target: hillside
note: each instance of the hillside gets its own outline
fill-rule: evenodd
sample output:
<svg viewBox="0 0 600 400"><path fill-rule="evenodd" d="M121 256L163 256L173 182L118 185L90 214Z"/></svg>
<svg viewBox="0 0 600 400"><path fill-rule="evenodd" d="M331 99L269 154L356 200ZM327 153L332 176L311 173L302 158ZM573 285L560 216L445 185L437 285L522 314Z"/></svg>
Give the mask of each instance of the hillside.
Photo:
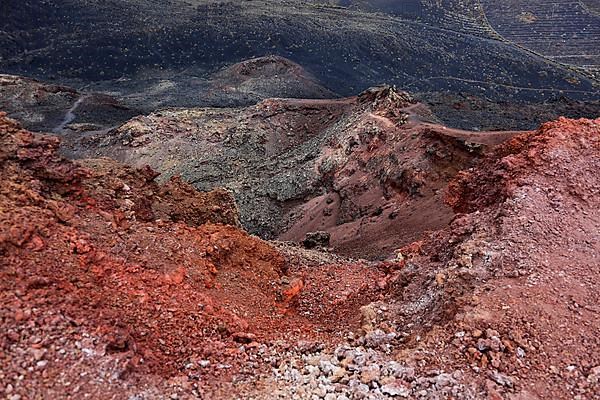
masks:
<svg viewBox="0 0 600 400"><path fill-rule="evenodd" d="M204 78L191 78L176 83L161 79L160 88L151 88L152 83L119 81L120 92L110 92L110 85L99 84L87 87L85 91L79 91L71 87L13 75L0 75L0 108L31 130L61 133L74 130L77 134L87 131L96 131L115 127L135 116L169 104L192 104L196 106L235 107L252 104L270 97L331 98L337 96L321 85L299 65L280 57L261 57L228 66ZM129 85L137 86L137 90L143 91L125 94Z"/></svg>
<svg viewBox="0 0 600 400"><path fill-rule="evenodd" d="M497 100L509 96L515 100L548 99L559 92L576 98L597 98L598 91L589 78L507 43L476 33L472 34L427 22L401 18L393 15L363 11L352 8L320 6L299 1L270 1L220 2L203 0L158 2L149 0L106 1L54 0L43 2L7 0L3 6L7 17L1 24L0 69L5 72L45 79L54 77L65 83L78 82L82 85L121 79L143 82L152 77L156 86L165 74L173 79L205 76L221 67L260 56L276 55L288 58L304 67L331 90L342 95L352 95L371 86L385 82L415 92L461 91L485 96ZM451 2L438 9L442 14L451 8L457 16L467 9ZM141 92L140 88L134 85L128 90Z"/></svg>
<svg viewBox="0 0 600 400"><path fill-rule="evenodd" d="M132 169L108 160L88 160L75 164L57 156L57 139L24 131L16 123L1 116L0 262L1 386L7 398L51 397L220 398L266 399L331 395L344 398L521 398L590 399L598 396L599 369L597 330L599 227L598 181L600 121L562 119L507 141L458 176L447 186L448 202L458 214L450 224L401 249L394 262L372 263L343 259L324 252L264 242L237 229L236 210L227 191L200 194L176 178L158 186L152 169Z"/></svg>
<svg viewBox="0 0 600 400"><path fill-rule="evenodd" d="M203 191L222 185L233 191L240 207L242 221L246 229L263 237L300 241L307 232L323 230L330 232L335 250L345 254L379 257L415 240L426 230L438 229L448 223L453 213L444 205L442 189L458 170L465 168L483 152L484 145L495 143L496 138L509 138L514 132L475 132L452 130L434 123L435 117L425 105L418 103L406 94L385 86L371 89L355 97L333 100L269 99L243 109L217 108L169 109L134 118L116 129L84 135L70 134L65 144L65 153L77 157L109 156L138 167L148 164L167 177L179 175ZM410 218L417 230L396 223ZM370 243L357 248L355 241L370 238Z"/></svg>

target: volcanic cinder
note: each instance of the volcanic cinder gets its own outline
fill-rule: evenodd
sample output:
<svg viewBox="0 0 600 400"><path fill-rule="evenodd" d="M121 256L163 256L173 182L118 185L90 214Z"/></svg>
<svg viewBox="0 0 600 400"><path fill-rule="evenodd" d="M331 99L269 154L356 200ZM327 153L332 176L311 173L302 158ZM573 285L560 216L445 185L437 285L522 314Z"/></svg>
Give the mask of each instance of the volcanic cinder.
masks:
<svg viewBox="0 0 600 400"><path fill-rule="evenodd" d="M600 174L600 97L598 74L599 1L351 0L257 0L247 1L177 0L3 0L0 9L0 397L9 399L123 399L384 400L393 399L522 400L600 398Z"/></svg>

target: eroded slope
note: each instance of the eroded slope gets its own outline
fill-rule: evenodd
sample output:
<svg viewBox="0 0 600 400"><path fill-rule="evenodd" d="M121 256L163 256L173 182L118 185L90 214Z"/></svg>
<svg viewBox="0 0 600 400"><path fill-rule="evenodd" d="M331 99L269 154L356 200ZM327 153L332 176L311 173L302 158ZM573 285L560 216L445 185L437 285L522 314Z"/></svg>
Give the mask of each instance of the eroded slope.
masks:
<svg viewBox="0 0 600 400"><path fill-rule="evenodd" d="M535 132L523 133L494 148L441 191L458 214L447 226L401 249L396 261L372 264L344 259L325 253L266 243L236 228L237 212L228 192L198 193L176 178L160 186L152 169L131 169L105 159L71 163L57 156L58 140L22 130L14 122L2 117L0 128L0 255L1 384L6 396L93 397L133 396L139 398L308 398L331 395L344 398L573 399L597 398L600 373L598 333L598 255L600 251L599 180L600 120L557 120ZM451 130L444 137L473 138L473 133ZM489 146L506 138L483 136ZM374 114L376 118L395 119L404 115Z"/></svg>
<svg viewBox="0 0 600 400"><path fill-rule="evenodd" d="M57 154L59 142L55 137L32 134L2 115L0 119L0 293L2 333L0 337L1 385L7 395L67 397L85 393L95 398L129 395L158 396L185 388L187 395L210 393L231 382L233 374L240 380L254 379L256 374L265 370L277 349L264 353L271 341L326 338L335 341L359 323L357 309L383 289L377 283L384 272L362 262L345 261L327 254L309 257L293 248L280 250L238 229L238 212L230 193L221 189L202 194L176 177L160 185L153 181L159 175L149 168L133 169L106 159L84 160L75 165ZM329 278L323 266L334 261L346 266L344 284L353 283L344 300L325 297L320 284L302 291L320 299L319 306L345 310L338 319L316 324L292 308L307 276L324 281ZM320 269L309 275L306 270Z"/></svg>
<svg viewBox="0 0 600 400"><path fill-rule="evenodd" d="M203 191L222 185L234 192L240 208L242 221L246 229L263 237L299 241L310 231L327 231L332 234L332 245L341 253L365 257L381 257L418 238L424 231L440 229L449 222L453 214L443 201L443 188L458 171L468 166L487 146L507 139L516 132L470 132L450 129L431 122L436 120L426 106L417 103L409 96L390 87L377 87L351 98L332 100L269 99L243 109L170 109L135 118L111 132L88 136L67 144L70 154L87 156L106 155L137 166L148 164L166 176L179 175ZM367 237L369 243L356 246Z"/></svg>
<svg viewBox="0 0 600 400"><path fill-rule="evenodd" d="M361 309L365 336L356 338L330 352L297 352L291 355L292 360L277 370L268 382L271 392L257 398L271 398L274 392L281 398L300 392L300 398L308 398L322 389L348 398L499 399L591 399L599 396L600 362L598 355L598 259L600 252L599 180L597 174L600 146L600 120L561 120L543 125L538 132L520 135L495 150L474 168L463 172L449 188L448 202L466 214L457 215L448 228L434 233L402 249L401 265L393 265L388 279L392 286L385 298ZM312 381L324 383L313 389Z"/></svg>

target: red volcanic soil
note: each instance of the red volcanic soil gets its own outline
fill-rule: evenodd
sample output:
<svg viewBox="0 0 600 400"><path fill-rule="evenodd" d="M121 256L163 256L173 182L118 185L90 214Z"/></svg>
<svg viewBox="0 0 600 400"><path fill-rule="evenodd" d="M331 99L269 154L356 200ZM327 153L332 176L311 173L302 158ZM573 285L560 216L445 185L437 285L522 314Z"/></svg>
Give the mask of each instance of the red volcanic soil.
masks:
<svg viewBox="0 0 600 400"><path fill-rule="evenodd" d="M456 313L449 324L433 331L422 347L434 353L427 361L470 365L473 378L484 379L488 399L586 399L599 398L600 347L598 322L600 249L600 180L597 172L600 165L600 120L569 120L564 118L543 125L538 131L519 135L495 149L472 169L461 172L448 188L448 202L459 214L446 230L438 232L404 253L413 272L429 268L434 279L427 296L415 295L415 289L423 292L423 285L417 280L400 280L398 289L403 302L435 298L428 312L417 315L403 314L411 320L432 321L449 318L448 313Z"/></svg>
<svg viewBox="0 0 600 400"><path fill-rule="evenodd" d="M308 231L328 231L331 235L331 243L337 252L351 256L376 259L389 257L399 248L420 238L424 232L437 230L447 226L455 215L444 199L444 190L460 170L467 169L490 148L524 132L520 131L477 132L454 129L426 121L431 118L431 111L423 104L415 103L390 89L377 88L358 97L345 100L350 104L357 103L370 104L365 110L355 105L353 123L345 134L353 144L349 147L343 140L331 143L323 149L321 165L330 160L347 158L322 178L331 188L328 192L292 209L291 214L301 216L278 237L282 240L300 241ZM305 101L304 106L314 105L312 101Z"/></svg>
<svg viewBox="0 0 600 400"><path fill-rule="evenodd" d="M376 398L385 398L382 387L389 385L407 398L516 399L591 399L600 397L599 285L600 223L600 120L560 120L543 125L538 131L519 134L457 170L468 145L456 153L455 139L429 128L414 137L436 147L424 153L440 159L421 175L412 173L397 181L398 197L435 189L453 215L447 227L422 235L398 253L398 263L368 263L343 259L331 254L262 241L240 230L237 209L228 191L198 192L176 177L159 185L151 168L133 169L105 159L70 162L57 155L57 138L32 134L2 115L0 121L0 388L8 398L275 398L292 398L301 385L307 398L329 392L355 399L364 388ZM305 368L315 353L340 365L336 382L322 367ZM390 361L412 370L409 375L382 376ZM342 357L349 352L370 354L362 366ZM368 344L383 334L396 338L387 347ZM449 186L431 178L452 170ZM331 349L350 337L339 358ZM380 125L397 117L387 114L373 117ZM353 245L368 247L371 236ZM409 228L413 221L401 220Z"/></svg>
<svg viewBox="0 0 600 400"><path fill-rule="evenodd" d="M600 220L600 120L560 120L544 124L537 132L523 133L496 147L470 168L459 173L444 192L448 203L457 213L447 228L426 235L400 250L400 263L392 266L386 279L390 284L383 299L370 305L369 328L398 335L405 340L394 348L390 357L403 368L410 368L411 375L380 380L393 386L405 398L501 399L600 399L600 324L597 317L599 312ZM290 394L302 388L291 379L282 380L293 388L282 393ZM382 372L385 364L375 360L366 366ZM342 393L354 396L355 390L347 389ZM350 381L357 376L348 372Z"/></svg>
<svg viewBox="0 0 600 400"><path fill-rule="evenodd" d="M159 175L149 168L133 169L106 159L80 161L77 165L56 155L59 142L55 137L32 134L0 114L0 294L2 334L0 340L1 386L29 396L55 394L76 396L76 388L103 398L112 393L126 393L129 386L125 378L131 373L164 377L176 376L190 363L198 369L197 362L210 363L202 372L203 376L227 376L240 372L249 355L238 348L245 343L256 349L259 341L329 338L334 341L349 329L359 327L358 308L382 290L377 283L384 272L360 263L349 265L340 284L353 284L349 290L334 283L327 294L322 294L323 286L313 281L330 279L323 268L310 275L313 282L305 284L301 255L291 261L271 245L238 229L238 213L230 193L220 190L202 194L175 177L161 186L153 181ZM308 318L293 309L300 291L304 293L303 308L319 302L322 313ZM332 305L345 311L337 320L329 320L327 310ZM345 298L340 300L334 294L343 289ZM93 371L95 365L102 365L103 371ZM194 384L199 392L204 381Z"/></svg>

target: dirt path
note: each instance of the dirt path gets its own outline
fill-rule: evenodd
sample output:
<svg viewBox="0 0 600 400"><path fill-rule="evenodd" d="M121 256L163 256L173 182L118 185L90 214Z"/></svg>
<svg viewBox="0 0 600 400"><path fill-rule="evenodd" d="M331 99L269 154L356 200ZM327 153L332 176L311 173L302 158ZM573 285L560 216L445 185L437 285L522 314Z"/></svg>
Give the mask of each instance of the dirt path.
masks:
<svg viewBox="0 0 600 400"><path fill-rule="evenodd" d="M422 126L431 130L453 137L470 141L474 143L486 145L497 145L517 135L529 132L530 131L470 131L451 128L441 125L429 123L423 123Z"/></svg>
<svg viewBox="0 0 600 400"><path fill-rule="evenodd" d="M54 133L63 133L67 125L74 121L76 117L75 113L80 106L85 100L89 98L88 94L83 96L79 97L72 107L68 110L60 124L51 131Z"/></svg>
<svg viewBox="0 0 600 400"><path fill-rule="evenodd" d="M531 131L471 131L446 127L446 126L429 122L424 122L420 116L416 114L414 110L422 104L419 103L405 108L402 110L407 113L409 123L416 128L428 129L448 136L470 141L471 142L484 145L497 145L519 134L530 132ZM369 116L382 124L387 129L395 129L399 126L388 118L370 112Z"/></svg>

